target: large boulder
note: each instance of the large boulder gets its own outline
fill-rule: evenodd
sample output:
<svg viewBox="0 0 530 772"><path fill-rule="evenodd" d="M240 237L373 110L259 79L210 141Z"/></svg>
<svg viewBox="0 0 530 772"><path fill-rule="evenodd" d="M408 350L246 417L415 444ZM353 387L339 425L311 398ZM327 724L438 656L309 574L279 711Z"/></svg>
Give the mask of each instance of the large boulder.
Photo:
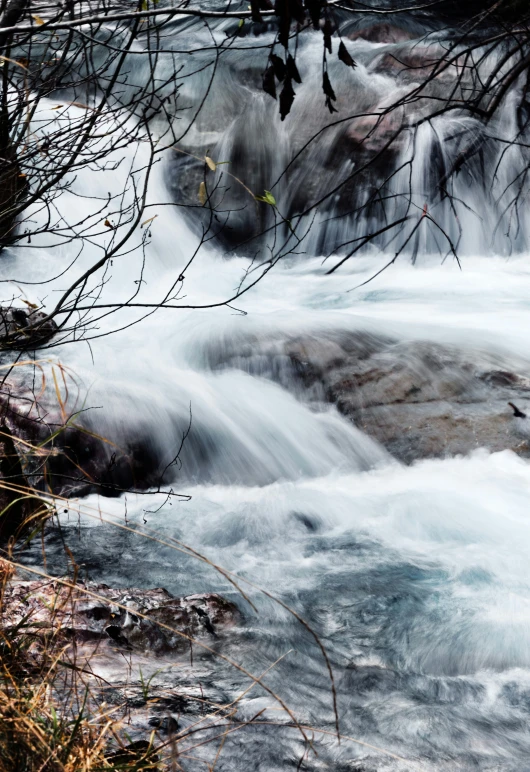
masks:
<svg viewBox="0 0 530 772"><path fill-rule="evenodd" d="M216 360L213 351L211 362L214 367L234 366L278 381L307 400L332 403L359 428L378 441L399 460L409 463L419 459L467 454L480 446L493 452L508 449L525 456L530 455L530 369L513 370L505 360L481 352L417 341L401 342L375 334L336 332L238 342L236 351ZM523 414L528 410L529 417L516 416L510 402Z"/></svg>

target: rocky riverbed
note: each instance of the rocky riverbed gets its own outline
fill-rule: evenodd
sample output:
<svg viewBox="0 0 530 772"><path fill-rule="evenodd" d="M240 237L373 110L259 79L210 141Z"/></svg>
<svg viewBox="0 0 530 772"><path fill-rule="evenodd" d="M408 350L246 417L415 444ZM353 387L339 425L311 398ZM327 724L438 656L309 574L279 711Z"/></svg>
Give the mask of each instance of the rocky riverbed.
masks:
<svg viewBox="0 0 530 772"><path fill-rule="evenodd" d="M220 708L227 695L214 683L216 672L216 653L222 646L223 637L243 619L237 607L217 594L197 594L178 599L162 588L148 589L113 589L102 583L44 579L32 580L15 575L5 585L3 600L3 634L8 637L17 626L31 642L29 657L38 661L44 650L59 657L65 665L65 676L54 683L59 703L70 696L72 685L67 676L73 667L79 675L79 688L88 688L93 711L109 710L114 721L124 724L128 735L134 742L145 741L154 730L162 741L192 720L205 720L205 716ZM9 565L2 560L2 571L9 571Z"/></svg>

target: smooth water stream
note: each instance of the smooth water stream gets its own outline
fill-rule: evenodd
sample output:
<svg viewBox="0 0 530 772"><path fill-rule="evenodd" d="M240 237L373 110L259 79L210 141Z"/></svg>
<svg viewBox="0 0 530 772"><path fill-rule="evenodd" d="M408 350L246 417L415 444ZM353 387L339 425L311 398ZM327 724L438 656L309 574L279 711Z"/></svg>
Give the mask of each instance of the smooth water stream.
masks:
<svg viewBox="0 0 530 772"><path fill-rule="evenodd" d="M237 304L247 316L228 308L200 311L162 310L124 331L52 352L85 384L93 427L107 436L140 433L171 458L193 411L192 430L171 484L174 490L193 496L189 502L166 502L156 494L105 500L87 499L81 506L99 508L111 517L178 538L226 568L277 595L310 622L328 650L335 673L342 732L408 759L403 763L346 741L339 746L331 737L318 744L319 757L309 755L302 768L314 770L530 770L530 464L509 451L493 454L478 450L468 457L426 460L405 468L329 406L316 406L270 380L210 364L212 350L220 359L246 338L329 330L382 332L401 339L433 341L500 355L530 375L530 267L527 251L513 257L484 256L481 239L468 238L461 268L418 247L416 266L404 257L368 286L354 289L388 261L389 253L365 252L332 276L325 276L321 257L308 256L280 265ZM332 703L325 666L314 640L285 610L252 588L249 593L260 612L256 615L215 571L166 547L126 535L88 517L63 516L72 550L90 576L113 585L163 586L177 595L215 589L239 603L246 623L226 641L226 651L259 673L285 652L290 652L266 678L303 720L333 731ZM178 210L159 210L147 251L144 298L158 299L198 241ZM228 740L216 769L229 771L295 769L303 750L298 737L257 728ZM227 260L213 247L203 253L186 274L187 301L205 303L228 296L248 264L244 256ZM64 265L65 249L15 255L7 273L17 280L30 270L33 282L54 274ZM114 301L131 293L141 257L133 254L115 262L104 293ZM77 181L84 191L104 196L110 184L117 190L124 180L88 171ZM47 286L45 304L95 257L88 248L68 274ZM156 170L150 191L151 202L166 200L169 159ZM224 667L218 676L219 688L230 696L243 686L238 674ZM272 702L254 691L245 708L250 718ZM118 326L113 316L99 323L102 334ZM66 215L78 202L65 194L61 201ZM119 326L137 318L125 312Z"/></svg>

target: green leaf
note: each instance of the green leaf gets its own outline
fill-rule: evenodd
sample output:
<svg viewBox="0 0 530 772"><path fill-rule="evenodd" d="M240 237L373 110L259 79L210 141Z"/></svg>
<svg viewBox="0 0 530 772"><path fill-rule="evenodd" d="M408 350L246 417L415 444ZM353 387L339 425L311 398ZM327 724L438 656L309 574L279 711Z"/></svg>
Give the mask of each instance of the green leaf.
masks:
<svg viewBox="0 0 530 772"><path fill-rule="evenodd" d="M266 203L274 207L278 204L276 204L276 200L275 198L270 191L265 190L264 192L265 196L255 196L255 199L261 202Z"/></svg>
<svg viewBox="0 0 530 772"><path fill-rule="evenodd" d="M245 20L244 19L240 19L239 21L238 28L241 28L244 24Z"/></svg>

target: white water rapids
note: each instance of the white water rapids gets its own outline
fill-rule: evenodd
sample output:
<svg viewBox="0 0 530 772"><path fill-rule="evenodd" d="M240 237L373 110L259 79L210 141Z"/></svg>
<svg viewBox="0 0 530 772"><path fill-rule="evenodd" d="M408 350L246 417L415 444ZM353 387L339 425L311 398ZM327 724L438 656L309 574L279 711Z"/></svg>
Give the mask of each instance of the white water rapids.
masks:
<svg viewBox="0 0 530 772"><path fill-rule="evenodd" d="M339 746L330 738L319 744L319 757L308 755L303 768L314 770L430 769L523 771L530 757L530 464L509 451L493 454L479 449L467 457L422 461L405 468L329 406L318 410L274 382L233 369L211 369L209 351L222 352L250 335L362 330L498 353L530 375L530 265L527 252L508 258L473 254L470 243L461 265L419 252L415 267L404 257L366 287L356 288L389 260L389 253L368 252L346 264L342 271L327 277L320 256L282 263L236 304L247 316L228 308L199 311L161 310L119 333L52 352L85 384L96 427L102 434L118 434L122 426L149 435L158 448L177 448L192 405L192 432L183 452L183 473L175 472L174 490L191 495L191 502L165 502L157 495L80 502L127 521L182 540L223 567L262 586L292 606L314 627L327 649L335 672L342 732L409 760L403 763L346 741ZM260 673L280 655L290 652L266 679L305 722L332 731L332 703L324 662L312 638L287 612L254 589L249 592L260 613L255 614L216 572L163 546L130 537L89 518L64 516L64 525L72 524L70 545L90 576L113 585L163 586L177 595L215 589L240 604L246 621L225 646L232 656ZM147 250L142 298L159 299L196 246L197 238L176 209L160 207ZM255 729L242 741L238 734L228 742L216 770L277 770L297 766L302 747L297 736ZM185 275L186 302L208 303L230 296L248 262L243 256L226 260L214 247L204 250ZM63 270L70 247L35 252L28 247L8 261L3 275L18 281L47 279ZM114 261L103 296L114 303L132 294L142 255L132 254ZM76 183L85 195L103 195L124 185L123 166L115 173L81 172ZM100 254L87 248L69 272L37 291L46 306ZM164 167L158 166L149 193L151 203L167 200ZM237 673L225 669L218 686L229 695L241 688ZM248 717L272 703L255 689L248 703ZM67 222L80 204L67 193L58 202ZM117 327L114 316L100 322L100 334ZM137 318L130 312L119 316L119 327Z"/></svg>

